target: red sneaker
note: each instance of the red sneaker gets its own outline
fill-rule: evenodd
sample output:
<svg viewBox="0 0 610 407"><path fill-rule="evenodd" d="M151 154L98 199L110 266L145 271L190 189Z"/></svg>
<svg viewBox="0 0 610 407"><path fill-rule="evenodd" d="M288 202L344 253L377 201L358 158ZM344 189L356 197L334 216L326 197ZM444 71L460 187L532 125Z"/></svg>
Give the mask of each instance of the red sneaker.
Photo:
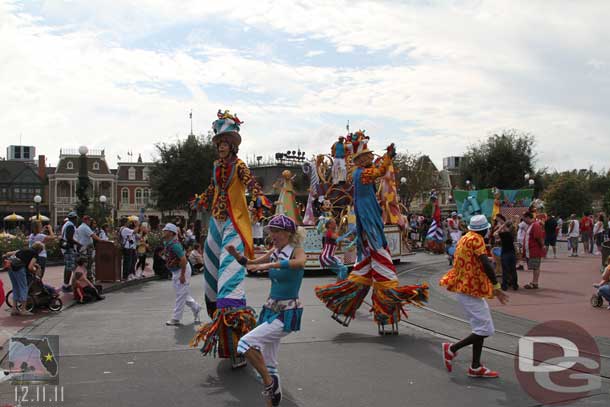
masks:
<svg viewBox="0 0 610 407"><path fill-rule="evenodd" d="M474 369L471 367L469 367L468 372L468 376L476 378L499 378L499 373L495 371L493 371L481 365L478 369Z"/></svg>
<svg viewBox="0 0 610 407"><path fill-rule="evenodd" d="M443 361L448 372L452 372L452 361L456 355L456 353L453 353L450 349L451 343L443 343L442 346Z"/></svg>

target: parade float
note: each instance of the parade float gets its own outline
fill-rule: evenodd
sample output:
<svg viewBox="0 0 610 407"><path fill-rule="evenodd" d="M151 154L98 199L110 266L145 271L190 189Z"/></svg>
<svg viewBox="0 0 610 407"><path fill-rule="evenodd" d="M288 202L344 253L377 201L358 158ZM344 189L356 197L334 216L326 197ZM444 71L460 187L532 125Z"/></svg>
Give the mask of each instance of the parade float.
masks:
<svg viewBox="0 0 610 407"><path fill-rule="evenodd" d="M356 261L356 219L353 208L353 188L351 176L354 169L351 157L358 152L365 149L369 139L363 130L340 137L332 146L329 154L319 154L302 164L302 169L309 182L307 200L302 218L295 200L294 186L292 182L293 176L290 171L284 171L281 177L276 183L276 187L279 191L279 198L274 204L273 214L284 214L293 218L305 229L307 234L304 245L307 256L306 270L318 270L322 269L319 259L322 249L322 239L326 222L330 217L336 220L341 238L336 254L346 266L351 267ZM404 208L399 205L394 169L391 165L386 174L377 185L377 197L382 210L382 217L385 225L384 230L392 260L398 263L411 253L408 244L408 228ZM269 206L260 198L251 212L253 225L265 219L261 210ZM264 253L264 248L255 248L255 252Z"/></svg>
<svg viewBox="0 0 610 407"><path fill-rule="evenodd" d="M483 214L489 219L494 219L496 215L500 213L508 219L512 219L517 216L521 216L525 212L529 210L541 216L544 205L539 199L534 199L534 189L523 189L513 190L492 188L477 190L454 190L453 195L457 206L458 212L462 215L464 222L469 222L470 218L476 214Z"/></svg>

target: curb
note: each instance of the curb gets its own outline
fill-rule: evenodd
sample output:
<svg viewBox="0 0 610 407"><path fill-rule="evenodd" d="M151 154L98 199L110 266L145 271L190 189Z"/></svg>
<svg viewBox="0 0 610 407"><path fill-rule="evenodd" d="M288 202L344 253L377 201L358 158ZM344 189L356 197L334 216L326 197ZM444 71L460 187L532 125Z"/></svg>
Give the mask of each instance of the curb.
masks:
<svg viewBox="0 0 610 407"><path fill-rule="evenodd" d="M104 294L120 290L126 288L141 285L148 282L152 281L161 280L160 276L154 275L149 277L127 281L122 281L111 285L107 287L103 287L102 292ZM1 344L0 345L0 364L4 362L8 354L8 344L10 339ZM77 301L72 300L64 305L62 311L66 310L76 305L77 305ZM35 320L33 321L36 322L49 318L51 314ZM19 331L20 332L24 329L28 328L30 326L26 326Z"/></svg>

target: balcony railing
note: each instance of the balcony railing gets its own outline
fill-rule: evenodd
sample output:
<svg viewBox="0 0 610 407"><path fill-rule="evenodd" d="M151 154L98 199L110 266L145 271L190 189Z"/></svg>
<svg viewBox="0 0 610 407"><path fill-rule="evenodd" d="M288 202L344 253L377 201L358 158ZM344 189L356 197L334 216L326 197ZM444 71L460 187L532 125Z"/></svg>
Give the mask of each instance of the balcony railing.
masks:
<svg viewBox="0 0 610 407"><path fill-rule="evenodd" d="M55 201L56 204L73 204L77 202L79 200L75 197L57 197Z"/></svg>

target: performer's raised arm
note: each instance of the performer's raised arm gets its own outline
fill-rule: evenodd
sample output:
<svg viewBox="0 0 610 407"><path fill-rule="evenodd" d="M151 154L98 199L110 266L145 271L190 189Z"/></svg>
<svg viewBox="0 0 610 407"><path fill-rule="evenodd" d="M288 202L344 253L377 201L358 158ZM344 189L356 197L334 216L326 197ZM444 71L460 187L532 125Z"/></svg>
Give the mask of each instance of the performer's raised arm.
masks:
<svg viewBox="0 0 610 407"><path fill-rule="evenodd" d="M373 165L363 169L362 171L361 180L363 184L369 184L373 183L376 179L384 176L392 162L393 159L396 154L395 151L394 143L387 147L387 151L382 158L380 165Z"/></svg>

